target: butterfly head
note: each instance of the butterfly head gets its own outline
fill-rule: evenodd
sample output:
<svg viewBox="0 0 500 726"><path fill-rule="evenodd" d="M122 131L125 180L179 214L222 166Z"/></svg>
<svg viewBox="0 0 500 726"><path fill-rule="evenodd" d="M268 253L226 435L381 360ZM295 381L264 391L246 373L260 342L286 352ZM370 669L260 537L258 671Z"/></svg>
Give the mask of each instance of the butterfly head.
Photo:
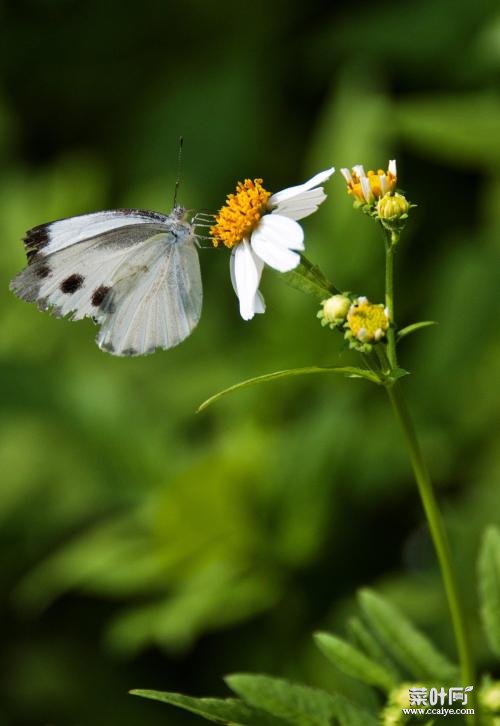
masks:
<svg viewBox="0 0 500 726"><path fill-rule="evenodd" d="M175 206L169 216L169 219L171 223L171 229L178 243L179 242L195 237L195 231L193 226L188 219L188 210L180 206Z"/></svg>
<svg viewBox="0 0 500 726"><path fill-rule="evenodd" d="M188 214L188 210L184 207L179 205L175 205L172 211L169 216L173 223L178 222L182 223L187 221Z"/></svg>

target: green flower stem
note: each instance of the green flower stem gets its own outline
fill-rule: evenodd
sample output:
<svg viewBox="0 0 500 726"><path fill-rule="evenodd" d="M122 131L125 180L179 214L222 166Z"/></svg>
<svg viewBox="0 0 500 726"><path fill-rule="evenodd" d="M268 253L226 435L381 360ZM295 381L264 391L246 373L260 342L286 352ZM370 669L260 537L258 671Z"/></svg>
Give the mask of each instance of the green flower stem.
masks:
<svg viewBox="0 0 500 726"><path fill-rule="evenodd" d="M391 242L390 235L386 236L386 253L385 276L385 303L388 313L390 326L387 332L387 354L392 368L397 368L396 339L394 317L394 256L395 250Z"/></svg>
<svg viewBox="0 0 500 726"><path fill-rule="evenodd" d="M422 453L411 417L399 381L385 386L388 396L402 432L438 559L451 617L460 665L463 686L475 684L475 675L470 645L466 627L464 612L459 595L458 586L444 523L433 488L431 479ZM388 310L390 325L387 335L387 356L390 369L397 368L396 339L394 321L394 247L390 235L386 235L385 303ZM475 697L475 716L465 717L469 723L477 722L479 702ZM381 364L384 369L385 356L381 351Z"/></svg>
<svg viewBox="0 0 500 726"><path fill-rule="evenodd" d="M452 561L450 549L442 516L435 495L429 473L422 454L410 414L402 392L400 383L396 381L393 385L386 388L391 403L397 420L401 428L422 502L437 555L451 615L461 668L461 674L463 685L471 685L475 683L475 677L469 641L465 623L465 618L459 595L456 577Z"/></svg>

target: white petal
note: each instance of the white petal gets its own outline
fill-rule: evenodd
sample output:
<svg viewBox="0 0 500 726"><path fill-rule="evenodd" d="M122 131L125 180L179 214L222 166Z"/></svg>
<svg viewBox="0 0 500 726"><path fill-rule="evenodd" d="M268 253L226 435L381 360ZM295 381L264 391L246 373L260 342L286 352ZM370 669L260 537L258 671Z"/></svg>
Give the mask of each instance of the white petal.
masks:
<svg viewBox="0 0 500 726"><path fill-rule="evenodd" d="M268 208L272 208L276 206L280 203L286 200L299 195L306 191L318 186L330 178L330 177L335 171L334 167L330 168L317 174L303 184L288 188L272 195L268 201Z"/></svg>
<svg viewBox="0 0 500 726"><path fill-rule="evenodd" d="M352 169L358 177L364 177L366 176L363 165L355 165Z"/></svg>
<svg viewBox="0 0 500 726"><path fill-rule="evenodd" d="M265 308L262 297L259 297L258 289L263 267L262 261L254 254L248 241L245 239L233 249L230 260L230 271L232 284L240 303L240 311L241 317L245 320L251 320L256 312L263 312Z"/></svg>
<svg viewBox="0 0 500 726"><path fill-rule="evenodd" d="M397 173L396 160L390 160L389 163L388 168L388 172L394 176L395 178L397 175Z"/></svg>
<svg viewBox="0 0 500 726"><path fill-rule="evenodd" d="M361 187L363 192L363 195L367 203L371 203L374 199L374 197L368 177L365 176L360 178Z"/></svg>
<svg viewBox="0 0 500 726"><path fill-rule="evenodd" d="M389 184L387 176L384 174L380 174L382 175L379 175L380 184L382 195L385 195L389 189Z"/></svg>
<svg viewBox="0 0 500 726"><path fill-rule="evenodd" d="M273 209L272 214L279 214L292 219L297 220L304 218L317 211L318 207L327 197L321 186L302 193L294 197L279 203L275 209Z"/></svg>
<svg viewBox="0 0 500 726"><path fill-rule="evenodd" d="M350 170L346 168L342 168L340 171L347 183L348 184L352 184L353 182L352 176Z"/></svg>
<svg viewBox="0 0 500 726"><path fill-rule="evenodd" d="M256 296L254 302L254 312L257 313L264 313L266 309L266 306L264 298L260 290L257 290Z"/></svg>
<svg viewBox="0 0 500 726"><path fill-rule="evenodd" d="M300 225L292 219L279 215L270 214L263 217L253 232L251 239L251 245L253 250L263 262L280 272L287 272L296 267L300 261L300 256L291 250L304 250L303 231Z"/></svg>

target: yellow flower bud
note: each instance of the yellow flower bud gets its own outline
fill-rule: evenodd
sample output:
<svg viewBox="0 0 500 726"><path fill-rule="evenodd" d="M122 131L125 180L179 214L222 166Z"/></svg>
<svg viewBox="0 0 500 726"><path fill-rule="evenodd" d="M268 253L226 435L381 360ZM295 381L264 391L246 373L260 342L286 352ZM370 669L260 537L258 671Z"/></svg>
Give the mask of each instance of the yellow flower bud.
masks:
<svg viewBox="0 0 500 726"><path fill-rule="evenodd" d="M500 711L500 682L497 681L489 683L486 687L484 687L480 693L480 700L484 708L488 709L490 712L499 713Z"/></svg>
<svg viewBox="0 0 500 726"><path fill-rule="evenodd" d="M410 204L404 196L398 193L393 194L389 192L379 199L377 206L377 212L380 219L390 221L394 221L406 217L410 208Z"/></svg>
<svg viewBox="0 0 500 726"><path fill-rule="evenodd" d="M343 294L336 294L324 301L323 300L321 315L322 319L328 323L336 323L345 319L351 305L351 300Z"/></svg>
<svg viewBox="0 0 500 726"><path fill-rule="evenodd" d="M350 334L362 343L369 343L376 342L383 338L389 326L388 310L381 304L373 304L368 301L366 297L359 297L355 303L350 307L347 318Z"/></svg>

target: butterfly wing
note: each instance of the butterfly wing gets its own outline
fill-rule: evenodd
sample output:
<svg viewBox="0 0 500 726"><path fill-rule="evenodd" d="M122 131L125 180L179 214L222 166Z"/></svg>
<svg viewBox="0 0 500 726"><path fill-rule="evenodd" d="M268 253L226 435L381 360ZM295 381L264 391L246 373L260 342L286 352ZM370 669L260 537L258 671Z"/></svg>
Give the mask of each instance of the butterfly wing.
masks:
<svg viewBox="0 0 500 726"><path fill-rule="evenodd" d="M151 306L151 320L164 314L167 332L146 336L144 345L127 346L137 355L148 350L157 339L161 341L154 347L171 347L187 336L199 319L201 307L201 286L198 257L193 243L194 235L191 226L180 221L177 209L169 216L143 210L111 210L57 221L34 228L27 234L25 242L29 265L12 280L11 289L18 296L59 317L70 316L74 321L89 316L104 325L120 310L132 311L129 298L145 309L144 302L136 293L138 289L145 291L146 280L150 283L151 290L148 296ZM176 294L172 284L167 285L168 295L154 284L154 270L163 275L162 254L170 261L168 268L178 276L187 276ZM123 356L127 348L117 343L114 334L102 348ZM172 311L165 312L155 309L159 299L172 306ZM150 326L149 319L138 314L133 318ZM179 271L178 265L191 265L192 271ZM188 290L193 290L193 299L188 299ZM183 314L189 322L189 329L183 319ZM108 302L111 297L116 301L112 305ZM184 250L172 253L176 247Z"/></svg>
<svg viewBox="0 0 500 726"><path fill-rule="evenodd" d="M116 231L121 228L148 225L153 227L168 228L172 222L172 215L164 215L160 213L148 210L132 209L116 209L75 216L58 220L35 227L27 232L24 242L28 260L30 260L35 256L46 256L81 242L103 235L108 232Z"/></svg>
<svg viewBox="0 0 500 726"><path fill-rule="evenodd" d="M173 238L172 233L158 234L134 259L137 269L135 274L127 275L113 287L106 299L99 320L102 324L96 340L100 348L116 355L133 356L152 353L157 348L168 349L177 345L190 334L199 321L202 305L202 286L198 254L192 238Z"/></svg>
<svg viewBox="0 0 500 726"><path fill-rule="evenodd" d="M17 296L29 302L35 302L41 310L48 310L57 317L69 316L76 320L86 317L94 317L103 298L112 285L118 272L130 258L131 264L135 254L151 237L173 226L166 216L162 220L143 222L133 221L130 225L124 224L127 219L125 212L118 215L105 212L60 221L44 225L28 232L25 243L27 248L28 266L12 280L10 288ZM99 234L92 234L99 229Z"/></svg>

